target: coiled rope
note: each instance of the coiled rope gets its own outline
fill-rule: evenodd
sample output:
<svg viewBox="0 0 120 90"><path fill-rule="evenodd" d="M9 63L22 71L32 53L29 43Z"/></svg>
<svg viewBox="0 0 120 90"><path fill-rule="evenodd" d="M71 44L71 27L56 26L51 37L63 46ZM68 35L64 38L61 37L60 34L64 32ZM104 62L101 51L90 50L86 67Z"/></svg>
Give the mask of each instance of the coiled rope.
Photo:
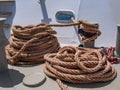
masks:
<svg viewBox="0 0 120 90"><path fill-rule="evenodd" d="M98 24L94 24L87 22L83 20L79 20L81 21L74 23L74 22L70 24L48 24L50 25L44 24L40 24L35 26L33 25L29 25L24 27L20 26L15 26L12 28L12 32L14 32L11 34L10 41L9 39L10 44L6 46L6 57L10 63L15 65L16 64L36 64L44 61L43 58L44 54L58 51L58 50L60 47L56 37L52 35L57 33L50 27L56 26L54 27L61 27L74 26L78 26L79 29L83 31L80 32L80 34L82 38L83 42L86 42L94 40L101 34L99 30L98 29ZM87 37L88 35L92 35L88 37Z"/></svg>
<svg viewBox="0 0 120 90"><path fill-rule="evenodd" d="M103 82L107 81L112 80L114 79L116 75L116 71L114 67L106 60L107 58L102 51L102 49L93 49L78 47L68 46L66 46L62 48L56 53L46 54L44 57L46 61L45 68L44 72L50 77L55 78L57 82L61 89L62 90L68 90L68 88L61 82L64 81L65 81L73 83L88 83L99 82Z"/></svg>
<svg viewBox="0 0 120 90"><path fill-rule="evenodd" d="M60 47L57 39L54 35L55 33L56 35L56 31L55 31L50 27L45 24L41 24L37 25L31 25L23 27L21 26L14 26L12 29L12 33L9 41L10 45L9 43L6 47L6 57L10 63L15 65L24 64L36 64L40 63L44 61L44 57L43 59L44 54L53 52L57 52Z"/></svg>

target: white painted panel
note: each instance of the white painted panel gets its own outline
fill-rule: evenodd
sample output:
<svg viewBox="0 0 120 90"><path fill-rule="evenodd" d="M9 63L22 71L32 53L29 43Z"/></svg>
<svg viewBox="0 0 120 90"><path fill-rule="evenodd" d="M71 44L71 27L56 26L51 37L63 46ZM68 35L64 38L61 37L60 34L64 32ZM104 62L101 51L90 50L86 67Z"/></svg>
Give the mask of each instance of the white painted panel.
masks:
<svg viewBox="0 0 120 90"><path fill-rule="evenodd" d="M74 11L76 20L78 18L78 14L80 3L81 0L42 0L40 1L42 1L42 7L41 4L39 2L40 0L29 0L23 1L25 0L16 0L16 14L14 20L14 24L22 25L37 24L41 23L43 21L47 23L51 23L53 24L57 23L55 17L55 15L58 10L62 10L66 9ZM63 28L59 27L61 28L56 27L58 28L54 28L57 32L57 36L60 37L59 39L61 43L74 43L72 42L76 43L74 44L79 43L75 33L74 27L61 27ZM65 38L63 41L63 37ZM47 21L49 20L50 22ZM43 8L43 12L42 10Z"/></svg>
<svg viewBox="0 0 120 90"><path fill-rule="evenodd" d="M47 13L45 14L48 14L48 19L52 21L48 22L49 23L54 23L58 24L56 21L56 20L55 16L58 11L61 10L61 11L68 10L68 11L70 10L74 12L75 14L75 18L77 21L79 10L80 4L80 0L39 0L42 2L44 1L46 7L46 11ZM63 45L63 43L66 44L70 44L74 42L74 44L77 43L79 43L77 38L76 35L74 27L73 26L71 27L55 27L53 28L57 31L57 35L59 39L59 40ZM44 18L43 21L46 17L45 18L43 17ZM64 41L63 39L64 37ZM42 10L42 7L41 8Z"/></svg>
<svg viewBox="0 0 120 90"><path fill-rule="evenodd" d="M117 24L120 24L120 0L110 0L111 9L113 12L114 17Z"/></svg>

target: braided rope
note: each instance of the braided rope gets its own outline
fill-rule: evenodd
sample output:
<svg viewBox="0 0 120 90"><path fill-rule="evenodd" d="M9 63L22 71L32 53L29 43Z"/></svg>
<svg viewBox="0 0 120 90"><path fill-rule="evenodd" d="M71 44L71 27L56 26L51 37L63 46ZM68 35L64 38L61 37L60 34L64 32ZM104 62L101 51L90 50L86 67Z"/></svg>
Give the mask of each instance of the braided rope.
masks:
<svg viewBox="0 0 120 90"><path fill-rule="evenodd" d="M59 47L60 48L57 38L52 34L56 34L56 32L50 27L45 24L41 24L34 26L35 25L24 26L26 27L18 26L14 26L12 29L12 33L9 41L10 45L9 43L6 47L6 57L10 63L15 65L18 64L35 64L40 63L44 61L44 57L43 59L44 54L58 51Z"/></svg>
<svg viewBox="0 0 120 90"><path fill-rule="evenodd" d="M112 80L114 79L116 75L116 71L114 67L105 59L107 59L103 52L102 53L102 49L93 49L78 47L68 46L66 46L62 48L56 53L46 54L44 57L46 61L45 67L44 71L49 77L56 78L56 80L58 84L62 90L68 90L68 89L60 80L65 81L73 83L88 83L99 82L103 82L107 81Z"/></svg>

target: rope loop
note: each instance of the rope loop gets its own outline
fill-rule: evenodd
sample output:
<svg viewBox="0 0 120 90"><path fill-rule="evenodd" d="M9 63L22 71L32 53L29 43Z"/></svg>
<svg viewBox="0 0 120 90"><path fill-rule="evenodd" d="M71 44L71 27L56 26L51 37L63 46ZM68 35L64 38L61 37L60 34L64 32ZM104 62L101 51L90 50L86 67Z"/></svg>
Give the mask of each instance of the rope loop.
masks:
<svg viewBox="0 0 120 90"><path fill-rule="evenodd" d="M74 22L73 23L67 24L50 24L47 26L54 27L62 27L73 26L77 26L78 28L78 32L80 35L82 39L83 43L88 43L86 42L95 41L93 40L97 39L97 37L101 35L101 32L99 30L99 25L96 23L94 23L88 22L84 20L80 20L77 22L76 23L74 19L70 19Z"/></svg>
<svg viewBox="0 0 120 90"><path fill-rule="evenodd" d="M116 75L116 71L114 67L107 61L107 58L105 54L104 54L102 49L94 49L78 47L70 46L64 46L66 47L62 47L57 53L46 54L44 57L44 58L46 61L45 68L44 70L45 74L49 76L49 77L56 78L58 84L62 90L68 90L68 88L61 82L64 81L65 81L73 83L88 83L99 82L103 82L107 81L112 80L114 79Z"/></svg>

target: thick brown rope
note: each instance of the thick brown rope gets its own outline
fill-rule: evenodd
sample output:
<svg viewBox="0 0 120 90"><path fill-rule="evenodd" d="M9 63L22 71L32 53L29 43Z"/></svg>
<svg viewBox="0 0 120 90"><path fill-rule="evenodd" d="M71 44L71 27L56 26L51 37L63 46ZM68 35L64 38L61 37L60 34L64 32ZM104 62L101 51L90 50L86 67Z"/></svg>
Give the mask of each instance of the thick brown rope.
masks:
<svg viewBox="0 0 120 90"><path fill-rule="evenodd" d="M103 52L102 53L102 49L93 49L77 47L70 46L66 46L62 48L56 53L46 54L44 57L46 61L45 69L44 72L50 77L55 78L58 84L62 90L68 90L68 89L60 80L65 81L73 83L88 83L99 82L103 82L107 81L112 80L114 79L116 75L116 71L114 67L105 59L107 59Z"/></svg>
<svg viewBox="0 0 120 90"><path fill-rule="evenodd" d="M50 27L45 24L41 24L34 26L35 25L24 26L26 27L18 26L14 26L12 29L12 33L9 41L10 45L9 43L6 47L6 56L8 60L10 63L15 65L18 64L35 64L40 63L44 61L44 57L43 59L44 54L58 51L59 47L60 48L57 38L52 34L56 34L56 31L55 31Z"/></svg>
<svg viewBox="0 0 120 90"><path fill-rule="evenodd" d="M90 34L95 34L90 37L89 38L85 36L81 33L80 34L84 43L95 40L101 33L100 32L98 29L98 24L94 24L87 22L83 20L79 20L81 21L74 23L74 22L70 24L48 24L50 25L44 24L40 24L35 26L33 25L26 26L24 27L18 26L14 26L13 29L10 40L10 44L6 46L6 56L8 60L9 60L11 64L30 64L39 63L43 61L43 55L50 52L56 52L58 50L59 46L58 42L56 37L51 34L56 34L56 32L50 27L57 26L61 27L70 26L75 26L77 25L79 29L83 29L84 31L89 33ZM34 60L35 59L37 60Z"/></svg>
<svg viewBox="0 0 120 90"><path fill-rule="evenodd" d="M82 33L80 33L80 35L82 39L83 43L88 43L86 42L95 41L93 40L97 39L97 37L101 35L101 32L99 30L99 25L96 23L91 23L84 20L80 20L77 22L73 19L71 19L73 23L67 24L50 24L47 26L57 27L61 27L74 26L78 26L78 29L82 29L85 33L89 33L87 34L92 35L88 37L86 36Z"/></svg>
<svg viewBox="0 0 120 90"><path fill-rule="evenodd" d="M79 23L83 23L79 26L77 27L81 29L82 29L82 30L92 36L88 37L87 37L82 33L80 33L80 34L82 38L83 43L88 43L86 42L95 41L93 40L97 39L97 37L101 35L101 32L99 30L99 25L97 24L91 23L84 20L80 20Z"/></svg>

